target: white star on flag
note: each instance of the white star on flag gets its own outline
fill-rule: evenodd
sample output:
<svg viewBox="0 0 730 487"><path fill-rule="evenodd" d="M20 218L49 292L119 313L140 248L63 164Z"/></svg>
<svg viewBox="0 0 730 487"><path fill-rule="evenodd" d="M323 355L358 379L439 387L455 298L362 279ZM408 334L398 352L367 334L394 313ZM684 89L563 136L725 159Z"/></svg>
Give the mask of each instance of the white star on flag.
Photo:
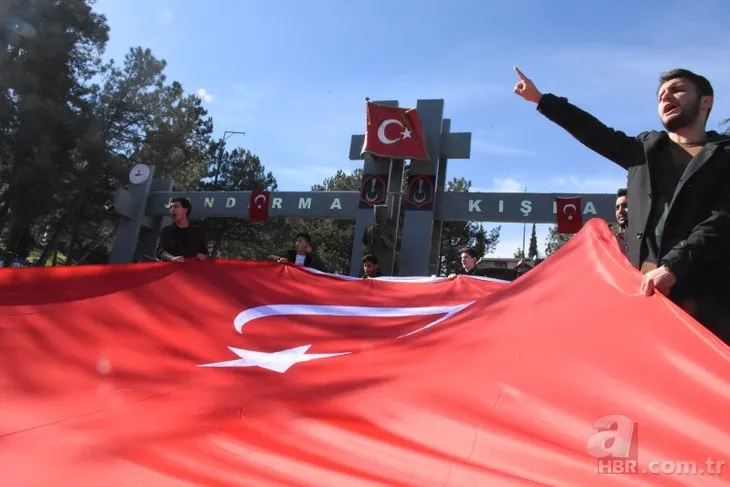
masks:
<svg viewBox="0 0 730 487"><path fill-rule="evenodd" d="M200 367L259 367L273 371L283 373L297 363L349 354L349 352L318 354L306 354L307 350L311 347L311 344L269 353L229 347L230 350L240 357L240 359L214 363L198 365Z"/></svg>

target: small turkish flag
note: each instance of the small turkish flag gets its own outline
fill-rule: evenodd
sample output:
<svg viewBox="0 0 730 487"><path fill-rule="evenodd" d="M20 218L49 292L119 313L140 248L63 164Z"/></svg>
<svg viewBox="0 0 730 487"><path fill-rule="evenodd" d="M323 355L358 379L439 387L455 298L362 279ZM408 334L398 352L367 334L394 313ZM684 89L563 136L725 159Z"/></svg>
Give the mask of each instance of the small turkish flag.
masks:
<svg viewBox="0 0 730 487"><path fill-rule="evenodd" d="M367 117L365 139L361 154L369 153L375 156L388 158L421 160L428 161L429 157L425 142L425 137L417 111L413 109L403 108L377 104L367 101Z"/></svg>
<svg viewBox="0 0 730 487"><path fill-rule="evenodd" d="M557 219L557 227L558 233L567 234L573 234L579 232L583 225L581 207L581 197L575 197L565 198L563 197L556 197Z"/></svg>
<svg viewBox="0 0 730 487"><path fill-rule="evenodd" d="M259 190L257 191L252 191L249 203L249 220L251 223L260 222L267 223L269 218L269 202L270 192L265 190Z"/></svg>

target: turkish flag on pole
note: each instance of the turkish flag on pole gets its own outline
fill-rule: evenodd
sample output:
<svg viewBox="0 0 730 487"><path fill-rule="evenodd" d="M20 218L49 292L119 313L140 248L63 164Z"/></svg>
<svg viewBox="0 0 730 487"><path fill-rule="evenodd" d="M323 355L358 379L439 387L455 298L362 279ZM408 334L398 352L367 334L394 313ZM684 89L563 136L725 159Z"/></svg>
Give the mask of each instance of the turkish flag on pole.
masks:
<svg viewBox="0 0 730 487"><path fill-rule="evenodd" d="M726 446L730 437L730 348L662 295L636 296L643 276L623 257L606 222L595 218L560 250L512 284L477 277L365 280L325 274L270 262L220 261L0 269L0 485L9 487L352 486L635 486L730 485L730 465Z"/></svg>
<svg viewBox="0 0 730 487"><path fill-rule="evenodd" d="M252 191L249 203L249 219L250 223L259 222L267 223L269 219L269 210L270 192L265 190L259 190L257 191Z"/></svg>
<svg viewBox="0 0 730 487"><path fill-rule="evenodd" d="M425 137L418 114L415 109L410 109L377 104L367 101L367 117L365 139L361 154L369 153L375 156L399 159L408 159L428 161L429 157L425 141Z"/></svg>
<svg viewBox="0 0 730 487"><path fill-rule="evenodd" d="M558 233L567 234L573 234L579 232L583 225L581 199L580 197L572 197L568 198L562 197L556 197L557 227Z"/></svg>

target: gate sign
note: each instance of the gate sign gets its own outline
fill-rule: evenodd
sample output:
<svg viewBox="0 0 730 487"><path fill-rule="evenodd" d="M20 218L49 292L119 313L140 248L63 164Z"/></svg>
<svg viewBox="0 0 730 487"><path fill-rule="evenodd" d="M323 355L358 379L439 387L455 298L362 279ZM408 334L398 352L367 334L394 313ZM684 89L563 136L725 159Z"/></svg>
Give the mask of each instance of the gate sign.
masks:
<svg viewBox="0 0 730 487"><path fill-rule="evenodd" d="M345 220L353 220L357 217L358 201L358 192L344 192L315 191L311 192L271 192L269 198L269 218L284 217L327 218ZM187 198L192 202L194 217L247 217L251 191L229 192L151 192L147 203L146 214L153 216L167 216L169 212L168 208L171 198L179 196Z"/></svg>
<svg viewBox="0 0 730 487"><path fill-rule="evenodd" d="M555 197L581 196L581 211L584 223L594 216L610 222L614 221L615 194L583 194L535 193L475 193L446 191L441 193L435 206L435 218L443 221L504 222L556 224L557 207ZM330 218L344 220L354 220L363 195L367 191L355 192L271 192L269 217ZM170 199L176 196L190 198L196 217L244 217L248 214L249 192L151 192L148 200L147 215L156 216L167 216ZM419 175L410 180L406 203L411 209L424 210L433 205L433 194L432 177ZM376 179L376 189L383 180L379 175ZM423 187L418 183L423 180Z"/></svg>
<svg viewBox="0 0 730 487"><path fill-rule="evenodd" d="M616 198L615 194L571 194L549 193L479 193L457 192L442 192L439 197L435 217L442 221L452 221L537 223L557 224L557 210L556 197L564 197L581 196L581 206L580 211L584 222L596 217L603 219L609 223L615 220L614 207Z"/></svg>

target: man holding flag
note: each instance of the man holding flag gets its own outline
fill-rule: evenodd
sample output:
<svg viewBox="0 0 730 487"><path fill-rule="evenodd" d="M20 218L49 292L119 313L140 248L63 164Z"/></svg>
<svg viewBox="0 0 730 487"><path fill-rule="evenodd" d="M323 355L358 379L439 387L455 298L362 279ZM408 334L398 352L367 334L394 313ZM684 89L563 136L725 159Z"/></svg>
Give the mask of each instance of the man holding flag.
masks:
<svg viewBox="0 0 730 487"><path fill-rule="evenodd" d="M640 288L648 297L657 290L681 306L726 342L730 342L730 308L726 297L730 288L729 269L727 254L730 247L730 138L706 129L706 123L713 104L714 90L706 78L684 69L676 69L661 75L657 94L658 114L666 131L645 131L634 137L608 127L564 98L548 93L542 94L531 80L515 67L518 80L513 91L525 100L535 103L539 112L563 128L588 148L609 159L628 171L628 196L632 214L627 226L628 252L631 263L645 275Z"/></svg>

